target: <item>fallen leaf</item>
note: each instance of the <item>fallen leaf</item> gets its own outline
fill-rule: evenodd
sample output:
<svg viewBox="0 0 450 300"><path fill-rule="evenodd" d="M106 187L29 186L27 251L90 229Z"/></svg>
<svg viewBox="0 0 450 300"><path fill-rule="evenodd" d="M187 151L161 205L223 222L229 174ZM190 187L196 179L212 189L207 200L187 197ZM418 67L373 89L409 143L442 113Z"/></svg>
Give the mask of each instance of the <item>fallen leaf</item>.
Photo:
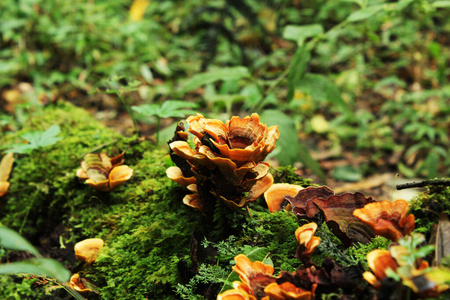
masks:
<svg viewBox="0 0 450 300"><path fill-rule="evenodd" d="M372 229L366 224L352 215L355 209L363 208L366 204L376 202L372 197L367 198L362 194L357 192L356 194L347 193L340 195L334 195L333 191L327 187L323 186L318 188L313 187L309 187L300 191L295 197L285 196L285 199L289 202L292 207L292 211L296 214L298 218L317 222L321 215L325 220L327 225L334 234L342 241L345 246L350 246L353 242L368 243L375 235Z"/></svg>
<svg viewBox="0 0 450 300"><path fill-rule="evenodd" d="M7 191L10 185L8 181L13 164L14 160L13 153L7 153L2 159L0 163L0 197L4 195Z"/></svg>
<svg viewBox="0 0 450 300"><path fill-rule="evenodd" d="M354 191L358 191L366 189L366 190L369 189L380 186L384 184L388 181L392 179L394 175L391 173L383 173L385 174L375 175L370 177L364 180L354 183L347 184L338 186L339 187L334 188L335 193L338 194L343 192Z"/></svg>

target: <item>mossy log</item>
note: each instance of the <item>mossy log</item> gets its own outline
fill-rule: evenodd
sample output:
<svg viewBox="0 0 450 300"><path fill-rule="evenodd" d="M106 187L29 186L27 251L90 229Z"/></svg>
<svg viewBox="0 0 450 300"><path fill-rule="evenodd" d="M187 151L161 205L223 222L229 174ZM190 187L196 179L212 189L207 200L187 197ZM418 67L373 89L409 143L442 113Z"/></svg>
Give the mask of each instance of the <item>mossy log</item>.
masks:
<svg viewBox="0 0 450 300"><path fill-rule="evenodd" d="M205 229L204 218L200 213L182 204L181 198L188 192L167 178L165 159L168 150L156 147L152 141L123 137L99 123L84 110L65 102L60 102L32 114L30 122L20 131L2 137L2 145L24 142L20 135L35 130L45 130L53 124L61 127L60 140L54 145L34 150L28 154L17 154L10 180L11 185L7 194L1 198L0 224L18 231L40 250L42 255L60 260L72 273L80 272L99 289L99 295L92 294L89 299L180 299L175 290L178 284L185 284L197 271L201 263L215 261L216 257L203 257L200 250L192 263L192 244L201 243L203 238L215 230L215 241L219 240L221 226L246 228L253 233L237 241L238 245L271 246L275 261L279 258L285 267L289 260L281 256L284 251L291 250L291 261L295 252L296 243L293 233L297 226L295 217L291 215L287 218L281 214L271 214L255 211L252 218L248 219L245 212L227 212L234 220L232 225L218 222L215 228ZM133 177L123 185L110 192L98 192L75 176L84 155L94 151L115 155L125 150L125 163L134 170ZM47 297L65 297L65 291L54 291L49 284L42 286L45 282L37 278L0 276L0 298L8 299L13 295L43 299ZM89 266L76 261L73 249L75 243L81 240L94 237L104 239L105 245L95 263ZM20 260L28 255L2 251L2 263ZM279 233L265 229L270 223L276 224ZM238 253L229 253L230 257Z"/></svg>
<svg viewBox="0 0 450 300"><path fill-rule="evenodd" d="M217 205L213 225L199 212L183 204L182 199L188 191L169 180L165 172L170 163L166 158L168 150L154 145L152 141L135 137L124 137L102 125L84 110L65 102L58 102L33 113L21 131L2 135L0 145L24 142L22 133L46 129L55 124L61 127L60 140L53 145L36 149L28 154L16 154L14 166L9 179L10 187L6 195L0 198L0 224L18 231L36 247L44 257L56 258L73 273L78 273L98 288L98 293L89 294L90 299L213 299L222 288L231 270L230 263L236 255L242 253L259 260L270 258L277 274L282 270L292 272L300 265L295 255L298 244L293 234L300 224L293 212L280 211L269 214L266 204L260 200L250 204L249 210L232 211L224 206ZM105 152L111 156L117 155L125 150L125 163L135 171L131 179L111 192L98 192L75 175L85 154L93 152ZM71 299L70 295L52 281L28 275L2 276L0 278L0 299ZM343 249L339 241L325 226L321 226L316 234L323 239L312 259L318 265L328 256L345 265L359 265L362 261L366 268L365 257L370 250L388 247L389 241L383 238L377 238L367 245ZM423 195L414 201L412 210L418 220L419 230L429 234L432 227L428 217L419 213L425 205L430 210L437 202L441 211L450 212L448 186L441 196ZM74 244L88 238L102 238L105 244L94 264L88 265L75 260ZM272 171L276 182L310 185L310 181L296 176L290 166ZM1 264L28 259L30 254L0 248Z"/></svg>

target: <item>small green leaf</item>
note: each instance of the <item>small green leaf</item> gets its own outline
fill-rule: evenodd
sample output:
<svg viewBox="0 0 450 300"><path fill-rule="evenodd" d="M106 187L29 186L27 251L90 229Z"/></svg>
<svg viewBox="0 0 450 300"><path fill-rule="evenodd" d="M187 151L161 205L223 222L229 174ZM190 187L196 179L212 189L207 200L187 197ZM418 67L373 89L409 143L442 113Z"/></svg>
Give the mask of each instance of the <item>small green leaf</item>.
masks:
<svg viewBox="0 0 450 300"><path fill-rule="evenodd" d="M18 251L27 251L37 257L41 257L37 249L29 242L18 233L10 228L4 227L0 227L0 245L8 249Z"/></svg>
<svg viewBox="0 0 450 300"><path fill-rule="evenodd" d="M276 110L265 110L260 116L261 122L267 124L268 128L270 126L278 125L278 129L280 133L280 136L276 143L276 147L277 153L275 156L278 160L281 165L287 165L295 163L298 159L299 143L297 133L295 126L295 122L287 115L280 111Z"/></svg>
<svg viewBox="0 0 450 300"><path fill-rule="evenodd" d="M429 254L435 250L435 247L432 245L426 245L420 248L415 251L414 255L416 259L419 258L424 258Z"/></svg>
<svg viewBox="0 0 450 300"><path fill-rule="evenodd" d="M234 80L238 80L244 78L250 78L250 73L246 67L239 66L239 67L224 68L194 75L193 77L183 82L180 92L183 93L197 88L204 85L215 82L219 80L227 81Z"/></svg>
<svg viewBox="0 0 450 300"><path fill-rule="evenodd" d="M70 278L71 273L60 263L54 259L46 258L37 258L35 259L26 260L18 262L2 264L0 266L0 274L16 274L21 273L32 274L38 276L44 276L54 278L61 282L68 282Z"/></svg>
<svg viewBox="0 0 450 300"><path fill-rule="evenodd" d="M383 9L384 5L374 5L354 12L351 14L349 16L346 20L346 21L351 22L355 22L367 19L371 17Z"/></svg>
<svg viewBox="0 0 450 300"><path fill-rule="evenodd" d="M309 151L303 144L299 143L298 150L298 161L302 162L306 168L308 168L315 174L326 184L327 184L326 176L325 175L320 165L311 155Z"/></svg>
<svg viewBox="0 0 450 300"><path fill-rule="evenodd" d="M304 25L300 26L296 25L289 25L284 28L283 34L283 38L297 42L298 46L302 46L306 38L313 37L322 34L324 31L323 26L320 24L310 24L308 25Z"/></svg>
<svg viewBox="0 0 450 300"><path fill-rule="evenodd" d="M21 135L22 138L28 142L27 144L21 143L23 144L16 144L8 145L13 148L9 148L6 152L21 153L28 153L36 149L45 147L53 145L62 138L57 136L60 132L60 127L57 125L53 125L49 128L45 132L39 131L28 132Z"/></svg>
<svg viewBox="0 0 450 300"><path fill-rule="evenodd" d="M174 117L182 118L189 114L196 114L196 112L192 110L183 110L180 108L196 108L199 106L195 103L185 101L175 100L166 100L162 105L159 111L159 115L157 115L161 118L165 118Z"/></svg>
<svg viewBox="0 0 450 300"><path fill-rule="evenodd" d="M260 115L261 122L266 124L269 126L277 125L280 133L280 137L276 143L275 156L281 165L288 165L293 164L298 161L302 162L306 167L310 169L326 183L326 177L317 161L311 156L307 148L299 142L294 121L287 115L280 111L276 110L266 110Z"/></svg>
<svg viewBox="0 0 450 300"><path fill-rule="evenodd" d="M353 113L347 103L343 99L339 90L328 78L322 75L309 73L302 78L298 82L298 87L302 90L306 92L312 97L314 101L326 101L331 103L337 106L344 112L348 114Z"/></svg>
<svg viewBox="0 0 450 300"><path fill-rule="evenodd" d="M430 151L427 156L425 160L425 164L427 171L428 174L427 174L429 178L433 178L437 176L438 170L439 161L439 157L438 153L434 151Z"/></svg>
<svg viewBox="0 0 450 300"><path fill-rule="evenodd" d="M160 105L156 104L143 104L139 106L133 106L130 108L134 111L135 111L140 114L147 116L156 116L160 113L159 112Z"/></svg>
<svg viewBox="0 0 450 300"><path fill-rule="evenodd" d="M189 114L195 114L196 112L192 110L185 110L180 108L196 108L198 105L195 103L185 101L177 100L166 100L162 105L156 104L145 104L138 106L132 106L131 108L138 113L147 116L156 116L159 118L166 118L173 117L182 118Z"/></svg>
<svg viewBox="0 0 450 300"><path fill-rule="evenodd" d="M348 166L338 166L334 168L331 175L337 180L351 182L356 182L361 180L362 176L359 170L351 165L346 165Z"/></svg>
<svg viewBox="0 0 450 300"><path fill-rule="evenodd" d="M310 53L306 47L306 45L302 45L304 46L298 48L293 58L289 67L288 75L287 92L287 99L289 102L294 98L295 89L303 75L306 69L307 64L310 60Z"/></svg>

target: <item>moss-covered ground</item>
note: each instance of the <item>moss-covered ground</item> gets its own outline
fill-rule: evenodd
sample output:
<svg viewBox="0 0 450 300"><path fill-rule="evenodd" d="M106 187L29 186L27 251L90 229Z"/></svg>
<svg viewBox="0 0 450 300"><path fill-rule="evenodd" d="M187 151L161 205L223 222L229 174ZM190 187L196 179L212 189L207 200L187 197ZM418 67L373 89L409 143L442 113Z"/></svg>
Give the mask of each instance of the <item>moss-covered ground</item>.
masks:
<svg viewBox="0 0 450 300"><path fill-rule="evenodd" d="M283 211L270 214L262 201L253 202L248 210L228 212L221 206L216 211L221 214L214 224L207 224L202 214L182 204L182 199L187 191L165 177L167 150L156 146L149 140L123 137L94 120L86 111L61 101L36 112L22 131L2 136L2 144L24 142L19 136L25 132L46 129L55 123L61 127L60 140L54 145L34 150L28 154L16 154L14 167L9 180L11 184L8 194L0 199L0 224L15 229L31 242L44 256L60 260L72 273L79 272L97 288L99 293L90 295L90 299L214 299L231 271L230 261L241 252L258 259L271 258L277 275L280 270L293 271L301 264L294 256L298 245L294 233L299 224L293 213ZM134 170L133 178L112 192L99 192L78 179L75 174L84 155L94 151L115 155L125 150L125 163ZM1 275L0 280L0 299L69 299L71 296L51 282L28 276L11 276ZM323 243L312 260L319 265L322 258L330 256L340 262L356 265L363 261L367 253L376 248L387 247L388 241L379 237L372 243L363 247L342 248L326 227L322 226L318 233ZM85 238L103 238L105 245L94 264L88 265L76 261L73 249L75 243ZM290 167L276 170L274 176L277 181L311 183L295 176ZM26 258L28 254L0 249L1 262L6 263Z"/></svg>

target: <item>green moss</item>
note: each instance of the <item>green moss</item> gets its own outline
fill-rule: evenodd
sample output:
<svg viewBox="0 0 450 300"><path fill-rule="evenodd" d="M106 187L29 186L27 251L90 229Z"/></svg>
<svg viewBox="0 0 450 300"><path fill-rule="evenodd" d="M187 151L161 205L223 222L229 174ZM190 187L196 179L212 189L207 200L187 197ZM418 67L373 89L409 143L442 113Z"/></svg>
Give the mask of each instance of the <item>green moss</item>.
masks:
<svg viewBox="0 0 450 300"><path fill-rule="evenodd" d="M298 259L294 258L298 243L295 236L295 230L299 227L296 216L290 212L282 211L278 211L273 213L265 212L252 212L253 216L248 221L241 235L238 239L242 244L267 248L274 265L276 273L282 270L289 271L295 270L300 264Z"/></svg>
<svg viewBox="0 0 450 300"><path fill-rule="evenodd" d="M372 251L376 249L387 249L392 242L388 239L380 236L376 236L369 244L364 244L358 243L358 245L354 245L349 248L348 249L346 254L350 256L356 263L361 263L367 271L369 269L367 263L367 254Z"/></svg>
<svg viewBox="0 0 450 300"><path fill-rule="evenodd" d="M312 180L310 179L304 178L299 175L295 173L295 168L291 166L284 166L276 168L272 172L272 174L274 178L274 182L277 183L286 183L299 185L304 187L313 186L319 186L315 184L314 185Z"/></svg>
<svg viewBox="0 0 450 300"><path fill-rule="evenodd" d="M43 299L45 295L45 290L37 285L38 280L37 278L29 279L23 278L18 276L14 276L0 275L0 299L9 299L13 300L30 299Z"/></svg>
<svg viewBox="0 0 450 300"><path fill-rule="evenodd" d="M426 235L428 240L433 230L433 224L437 224L439 220L439 214L443 212L450 216L450 187L438 186L428 186L426 192L420 194L412 200L410 202L410 208L409 212L415 216L415 231L420 232Z"/></svg>
<svg viewBox="0 0 450 300"><path fill-rule="evenodd" d="M148 141L138 142L131 138L124 138L95 121L87 112L66 103L60 103L45 109L33 117L31 125L12 135L6 136L4 144L22 142L19 135L28 131L43 130L53 124L61 126L61 140L54 145L22 155L15 155L16 160L10 180L11 186L7 196L2 198L1 223L21 232L33 244L38 247L44 256L52 256L62 261L72 271L82 271L100 291L99 299L116 299L175 298L174 288L179 280L177 265L180 257L184 257L190 250L189 239L194 227L201 219L201 215L182 204L181 200L186 192L168 179L165 174L164 157L167 151L157 148ZM84 155L94 150L106 152L113 155L125 150L125 163L134 170L134 175L128 182L111 192L99 192L79 180L75 174ZM75 242L92 237L99 237L105 240L105 247L94 264L88 267L74 260L73 246ZM26 287L11 285L4 299L14 290L20 291ZM37 300L42 292L41 288L28 291ZM67 249L61 249L60 240L65 243ZM10 281L12 277L2 277L3 282Z"/></svg>

